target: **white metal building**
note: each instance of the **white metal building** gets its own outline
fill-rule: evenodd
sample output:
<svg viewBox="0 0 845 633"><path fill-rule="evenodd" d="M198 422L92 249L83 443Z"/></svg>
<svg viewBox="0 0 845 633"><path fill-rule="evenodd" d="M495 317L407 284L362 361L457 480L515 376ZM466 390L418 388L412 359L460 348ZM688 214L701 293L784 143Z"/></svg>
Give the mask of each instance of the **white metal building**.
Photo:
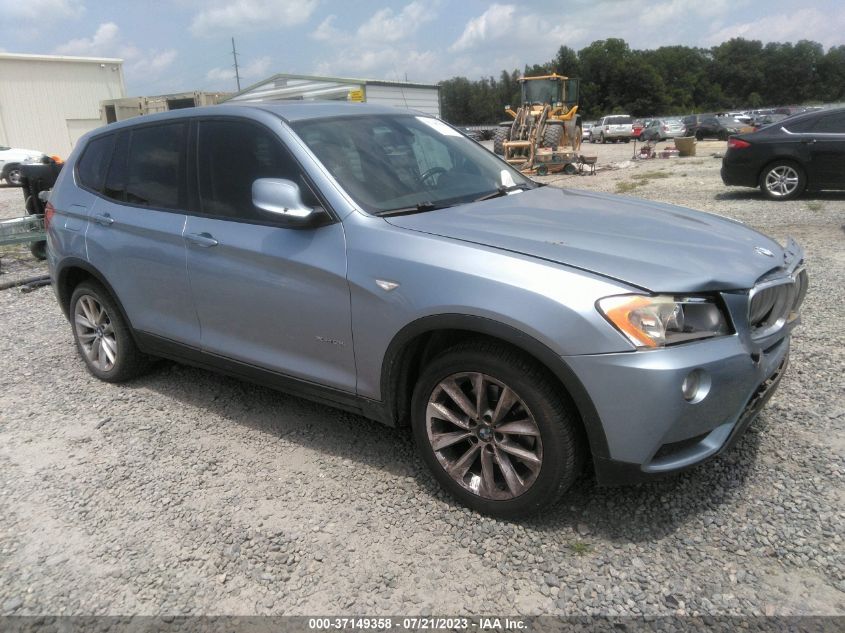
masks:
<svg viewBox="0 0 845 633"><path fill-rule="evenodd" d="M377 80L357 79L286 74L278 74L253 85L230 97L229 102L258 102L278 100L341 100L376 103L416 110L439 117L440 113L440 86L434 85Z"/></svg>
<svg viewBox="0 0 845 633"><path fill-rule="evenodd" d="M125 97L122 59L94 58L0 53L0 145L30 149L66 158L79 138L85 133L101 125L100 101Z"/></svg>

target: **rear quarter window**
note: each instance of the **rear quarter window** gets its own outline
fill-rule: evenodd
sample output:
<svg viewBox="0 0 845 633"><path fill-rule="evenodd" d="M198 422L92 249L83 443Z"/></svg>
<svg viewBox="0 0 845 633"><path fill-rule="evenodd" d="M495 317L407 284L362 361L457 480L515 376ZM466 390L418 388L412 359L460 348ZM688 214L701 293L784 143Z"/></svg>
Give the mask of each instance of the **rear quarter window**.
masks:
<svg viewBox="0 0 845 633"><path fill-rule="evenodd" d="M98 192L102 190L114 146L115 135L111 134L93 139L89 142L77 164L77 177L80 184L84 187Z"/></svg>

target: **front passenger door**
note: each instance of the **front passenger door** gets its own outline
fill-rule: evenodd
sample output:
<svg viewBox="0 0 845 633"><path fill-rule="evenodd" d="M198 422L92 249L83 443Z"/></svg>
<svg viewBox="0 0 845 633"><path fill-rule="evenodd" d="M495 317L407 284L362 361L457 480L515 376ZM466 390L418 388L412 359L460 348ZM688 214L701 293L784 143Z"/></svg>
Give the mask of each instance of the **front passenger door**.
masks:
<svg viewBox="0 0 845 633"><path fill-rule="evenodd" d="M283 178L299 183L304 203L314 206L320 204L298 164L274 132L255 122L231 117L198 120L197 164L198 207L189 215L184 232L187 249L188 274L200 323L202 351L289 376L351 392L355 390L355 371L350 311L350 296L346 276L346 245L342 223L336 222L315 228L295 229L282 227L252 204L252 183L259 178Z"/></svg>

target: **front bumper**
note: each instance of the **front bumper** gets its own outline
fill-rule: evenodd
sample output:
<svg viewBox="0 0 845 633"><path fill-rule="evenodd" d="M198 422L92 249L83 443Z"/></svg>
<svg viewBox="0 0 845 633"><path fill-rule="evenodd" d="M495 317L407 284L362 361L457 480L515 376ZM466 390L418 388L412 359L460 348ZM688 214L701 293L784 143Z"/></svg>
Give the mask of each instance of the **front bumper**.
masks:
<svg viewBox="0 0 845 633"><path fill-rule="evenodd" d="M733 445L755 418L776 389L787 365L790 337L785 336L765 349L751 354L736 335L664 349L625 353L566 357L565 360L591 395L607 441L607 455L593 455L598 484L609 485L633 483L690 467L709 459ZM705 397L694 403L685 401L680 386L692 370L700 370L707 378L710 387Z"/></svg>

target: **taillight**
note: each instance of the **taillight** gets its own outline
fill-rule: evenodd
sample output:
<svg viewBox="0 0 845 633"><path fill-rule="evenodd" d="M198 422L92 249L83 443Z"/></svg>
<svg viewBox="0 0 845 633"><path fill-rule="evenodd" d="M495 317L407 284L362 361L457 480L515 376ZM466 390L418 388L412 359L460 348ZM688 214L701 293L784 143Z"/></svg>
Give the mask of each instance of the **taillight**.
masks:
<svg viewBox="0 0 845 633"><path fill-rule="evenodd" d="M46 207L45 205L44 220L45 230L49 230L49 227L55 213L55 209L51 202L47 202Z"/></svg>
<svg viewBox="0 0 845 633"><path fill-rule="evenodd" d="M748 142L741 139L733 138L728 139L728 149L743 149L749 147L751 144Z"/></svg>

